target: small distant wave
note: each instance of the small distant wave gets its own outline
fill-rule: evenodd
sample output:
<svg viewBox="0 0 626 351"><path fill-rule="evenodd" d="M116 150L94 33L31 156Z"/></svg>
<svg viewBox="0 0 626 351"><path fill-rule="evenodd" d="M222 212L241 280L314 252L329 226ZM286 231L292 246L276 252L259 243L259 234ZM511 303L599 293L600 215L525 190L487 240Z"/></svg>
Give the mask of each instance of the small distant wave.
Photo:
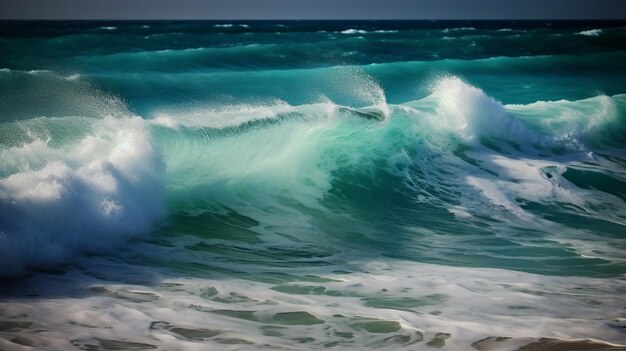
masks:
<svg viewBox="0 0 626 351"><path fill-rule="evenodd" d="M441 31L445 33L446 33L450 31L463 31L476 30L476 28L472 27L461 27L457 28L446 28Z"/></svg>
<svg viewBox="0 0 626 351"><path fill-rule="evenodd" d="M588 36L600 36L601 32L602 34L602 29L593 29L584 31L582 31L575 34L581 35Z"/></svg>
<svg viewBox="0 0 626 351"><path fill-rule="evenodd" d="M343 31L342 31L339 33L346 34L364 34L368 32L365 30L352 29L348 29Z"/></svg>
<svg viewBox="0 0 626 351"><path fill-rule="evenodd" d="M40 76L44 76L49 78L58 79L62 79L70 81L77 80L81 78L81 74L71 74L66 76L58 74L50 70L30 70L26 71L20 70L14 70L7 68L0 68L0 73L12 74L17 75Z"/></svg>
<svg viewBox="0 0 626 351"><path fill-rule="evenodd" d="M219 28L232 28L236 26L233 24L216 24L212 27ZM245 28L250 28L249 25L245 24L239 24L238 27Z"/></svg>
<svg viewBox="0 0 626 351"><path fill-rule="evenodd" d="M371 31L356 29L349 29L345 30L338 33L345 34L358 34L377 33L396 33L399 31L397 30L377 30Z"/></svg>

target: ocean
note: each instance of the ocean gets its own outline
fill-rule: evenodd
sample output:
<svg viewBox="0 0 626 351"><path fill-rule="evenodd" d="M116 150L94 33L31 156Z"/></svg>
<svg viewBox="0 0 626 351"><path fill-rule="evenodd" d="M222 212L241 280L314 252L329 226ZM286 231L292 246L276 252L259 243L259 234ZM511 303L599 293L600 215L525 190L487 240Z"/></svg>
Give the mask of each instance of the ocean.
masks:
<svg viewBox="0 0 626 351"><path fill-rule="evenodd" d="M626 21L86 21L32 22L0 21L0 350L364 350L539 350L626 349Z"/></svg>

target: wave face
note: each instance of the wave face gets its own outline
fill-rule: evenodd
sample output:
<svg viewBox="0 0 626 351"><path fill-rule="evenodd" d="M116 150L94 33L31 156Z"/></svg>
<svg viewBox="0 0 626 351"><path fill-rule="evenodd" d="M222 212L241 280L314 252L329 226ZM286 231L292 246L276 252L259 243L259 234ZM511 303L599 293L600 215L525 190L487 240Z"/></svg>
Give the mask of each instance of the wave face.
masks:
<svg viewBox="0 0 626 351"><path fill-rule="evenodd" d="M0 140L0 274L9 286L0 295L0 321L16 315L19 320L0 340L0 349L27 342L34 347L124 348L159 347L173 349L248 347L367 348L409 349L430 346L453 349L482 348L490 340L508 350L542 337L623 342L623 294L626 269L626 82L623 22L121 22L32 23L2 22L0 41L7 49L0 58ZM55 299L31 298L20 304L11 302L11 296L68 297ZM516 336L522 339L484 339L491 336ZM55 332L38 333L42 326Z"/></svg>

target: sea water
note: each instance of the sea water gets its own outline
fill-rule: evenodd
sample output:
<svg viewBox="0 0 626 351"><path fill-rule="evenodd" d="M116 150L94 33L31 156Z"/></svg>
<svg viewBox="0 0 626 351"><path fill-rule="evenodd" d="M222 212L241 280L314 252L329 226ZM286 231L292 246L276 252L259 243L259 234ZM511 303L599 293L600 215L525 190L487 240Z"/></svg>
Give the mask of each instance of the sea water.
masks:
<svg viewBox="0 0 626 351"><path fill-rule="evenodd" d="M78 22L0 22L0 350L109 350L128 349L197 350L315 350L319 349L454 350L514 350L542 339L589 340L617 345L626 343L626 22L504 21L376 21Z"/></svg>

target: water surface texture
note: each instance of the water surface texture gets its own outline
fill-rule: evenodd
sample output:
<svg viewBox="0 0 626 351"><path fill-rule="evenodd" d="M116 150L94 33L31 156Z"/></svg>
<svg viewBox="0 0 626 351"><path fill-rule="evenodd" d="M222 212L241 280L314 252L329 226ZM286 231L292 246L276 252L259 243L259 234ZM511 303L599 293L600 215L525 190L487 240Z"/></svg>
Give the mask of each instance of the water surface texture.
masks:
<svg viewBox="0 0 626 351"><path fill-rule="evenodd" d="M0 350L322 350L511 350L622 349L626 336L626 22L420 21L151 22L0 22Z"/></svg>

